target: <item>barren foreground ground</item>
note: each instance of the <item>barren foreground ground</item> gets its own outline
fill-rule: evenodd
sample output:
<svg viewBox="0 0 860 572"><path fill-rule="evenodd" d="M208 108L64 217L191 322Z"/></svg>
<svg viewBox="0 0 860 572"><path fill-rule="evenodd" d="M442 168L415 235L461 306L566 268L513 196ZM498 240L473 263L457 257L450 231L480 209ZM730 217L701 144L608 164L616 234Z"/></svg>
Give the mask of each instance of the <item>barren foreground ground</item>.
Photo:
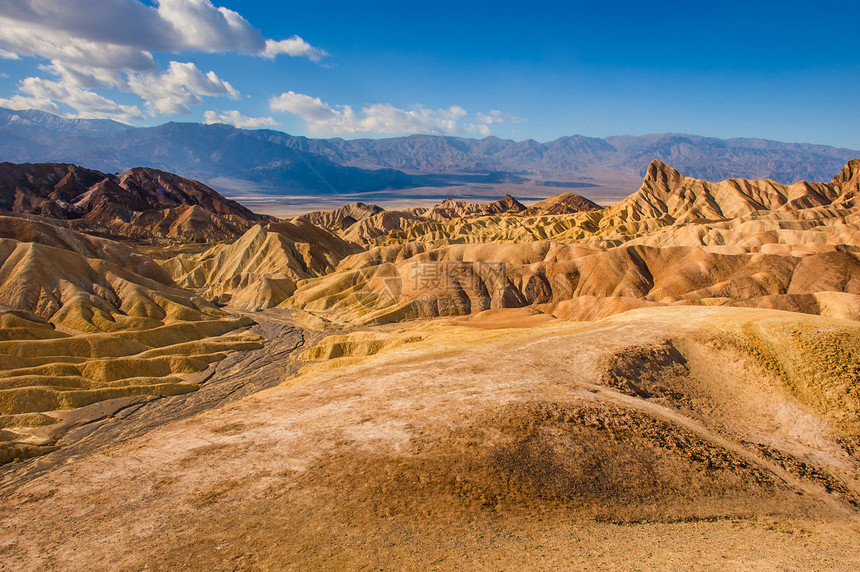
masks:
<svg viewBox="0 0 860 572"><path fill-rule="evenodd" d="M635 310L595 322L568 323L524 309L494 310L471 316L360 329L306 344L300 362L308 364L283 384L124 440L111 440L60 463L51 454L4 467L0 561L6 570L75 569L387 569L554 568L855 569L860 559L857 357L860 328L857 322L762 309L665 307ZM103 422L134 427L139 418L118 416ZM259 318L283 320L284 314L265 310ZM284 376L290 376L290 358L283 356Z"/></svg>

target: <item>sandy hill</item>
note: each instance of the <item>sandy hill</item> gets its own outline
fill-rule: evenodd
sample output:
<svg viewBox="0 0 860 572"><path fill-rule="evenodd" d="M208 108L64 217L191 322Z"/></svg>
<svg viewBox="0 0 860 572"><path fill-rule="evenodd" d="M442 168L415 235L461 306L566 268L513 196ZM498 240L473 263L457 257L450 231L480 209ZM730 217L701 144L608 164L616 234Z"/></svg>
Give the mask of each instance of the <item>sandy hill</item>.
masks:
<svg viewBox="0 0 860 572"><path fill-rule="evenodd" d="M0 168L0 208L16 213L72 221L71 225L80 230L131 238L165 238L179 240L207 241L234 238L263 219L235 202L224 198L212 189L198 182L153 169L137 168L113 176L69 164L23 164L1 163Z"/></svg>
<svg viewBox="0 0 860 572"><path fill-rule="evenodd" d="M593 319L642 305L689 304L718 305L749 305L860 319L860 258L855 254L833 250L805 256L750 254L714 254L695 247L617 247L606 250L548 242L532 242L524 244L473 244L425 248L420 244L384 247L345 259L333 274L302 282L286 304L342 321L381 323L417 318L469 314L494 308L535 306L550 314L576 319Z"/></svg>
<svg viewBox="0 0 860 572"><path fill-rule="evenodd" d="M509 194L502 199L489 203L473 203L461 200L447 199L425 212L424 217L432 220L443 221L460 218L472 218L493 215L524 212L527 208Z"/></svg>
<svg viewBox="0 0 860 572"><path fill-rule="evenodd" d="M81 233L46 222L18 217L0 215L0 238L11 239L24 243L33 243L66 250L76 253L87 259L101 259L122 267L142 276L146 276L168 285L173 285L169 276L149 257L144 255L131 246L116 241Z"/></svg>
<svg viewBox="0 0 860 572"><path fill-rule="evenodd" d="M386 240L387 235L393 231L404 231L417 223L424 221L448 221L454 219L475 219L489 216L536 213L563 212L578 212L582 210L592 210L601 208L589 200L572 193L564 193L542 201L542 207L528 209L513 197L509 195L500 200L489 203L475 203L462 200L446 199L431 208L413 208L401 211L386 211L379 206L355 202L330 211L317 211L294 217L293 221L306 221L329 230L338 234L346 240L365 246L370 246Z"/></svg>
<svg viewBox="0 0 860 572"><path fill-rule="evenodd" d="M842 195L852 183L852 179L834 181L829 184L800 182L792 185L784 185L768 181L757 181L734 179L713 183L687 177L657 160L649 166L641 188L633 195L608 209L601 220L600 229L606 232L611 226L615 233L633 234L643 231L643 225L639 221L645 221L645 229L650 221L679 223L736 218L761 211L792 211L827 206L842 206ZM852 163L845 168L850 174Z"/></svg>
<svg viewBox="0 0 860 572"><path fill-rule="evenodd" d="M533 240L585 241L605 245L619 245L671 227L671 232L690 233L685 227L692 225L722 225L728 221L757 220L763 232L816 227L823 231L851 232L856 220L860 160L853 160L829 183L799 183L784 185L768 181L734 179L715 183L687 177L659 161L652 162L639 190L620 202L601 210L562 215L534 214L527 210L518 220L500 216L486 216L478 220L425 221L398 232L393 232L377 242L399 242L422 241L436 244L498 242L526 242ZM737 232L721 245L741 242L750 236L745 232ZM701 237L697 245L710 246L707 241L708 228L700 227Z"/></svg>
<svg viewBox="0 0 860 572"><path fill-rule="evenodd" d="M203 296L246 309L261 309L279 305L294 292L298 281L327 274L335 268L341 259L360 250L355 244L345 241L334 234L300 218L293 221L254 226L232 244L218 245L198 254L182 255L163 261L163 265L183 288L199 291Z"/></svg>

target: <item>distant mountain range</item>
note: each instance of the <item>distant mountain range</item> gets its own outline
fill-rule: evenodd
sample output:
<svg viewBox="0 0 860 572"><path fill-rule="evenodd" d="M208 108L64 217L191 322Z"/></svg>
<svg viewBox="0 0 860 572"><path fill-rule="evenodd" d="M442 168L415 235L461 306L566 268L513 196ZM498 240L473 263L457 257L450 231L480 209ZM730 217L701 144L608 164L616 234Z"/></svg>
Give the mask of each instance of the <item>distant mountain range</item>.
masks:
<svg viewBox="0 0 860 572"><path fill-rule="evenodd" d="M168 123L155 127L137 128L106 120L64 119L38 110L16 111L0 108L0 162L69 162L106 172L118 172L140 166L165 170L212 183L212 179L230 179L248 183L252 188L276 194L333 194L461 185L527 184L550 187L627 186L634 191L652 160L664 161L695 177L710 180L733 178L771 179L783 183L827 180L849 160L860 156L860 151L820 145L775 142L761 139L719 139L694 135L666 134L596 138L575 135L544 143L528 140L518 142L491 137L480 139L424 135L382 139L313 139L271 130L245 130L221 124Z"/></svg>

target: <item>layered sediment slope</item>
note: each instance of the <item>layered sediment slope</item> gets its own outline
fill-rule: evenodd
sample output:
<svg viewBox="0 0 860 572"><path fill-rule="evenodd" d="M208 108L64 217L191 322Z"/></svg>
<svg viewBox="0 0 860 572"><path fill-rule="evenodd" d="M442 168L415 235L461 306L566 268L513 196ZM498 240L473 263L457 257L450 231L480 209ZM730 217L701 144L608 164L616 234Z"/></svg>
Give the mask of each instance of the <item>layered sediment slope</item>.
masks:
<svg viewBox="0 0 860 572"><path fill-rule="evenodd" d="M252 568L357 566L388 567L557 567L579 562L617 567L657 566L671 557L675 566L718 567L737 561L763 568L849 568L857 561L859 533L853 520L860 497L858 401L850 390L857 374L860 327L852 322L771 311L722 308L657 308L636 311L587 325L558 321L524 329L500 329L516 310L493 311L468 320L396 330L362 332L324 340L304 357L325 358L285 384L219 410L165 426L107 452L67 465L6 495L0 514L7 536L0 553L10 566L82 568L107 557L115 568L196 566L221 569L226 561Z"/></svg>
<svg viewBox="0 0 860 572"><path fill-rule="evenodd" d="M250 319L229 317L211 303L175 285L166 272L150 258L121 244L21 219L0 217L4 238L0 238L0 423L0 463L48 451L61 434L56 430L62 416L54 413L102 401L144 395L167 395L192 391L198 386L188 375L206 369L209 363L223 359L229 351L259 347L259 336L232 332L254 323Z"/></svg>
<svg viewBox="0 0 860 572"><path fill-rule="evenodd" d="M527 209L527 214L549 214L553 215L600 210L602 207L589 199L575 193L565 192L543 200L536 203Z"/></svg>
<svg viewBox="0 0 860 572"><path fill-rule="evenodd" d="M314 217L336 221L343 242L357 244L355 252L341 244L329 247L328 265L318 272L287 271L296 263L278 263L281 273L262 269L253 276L288 281L279 291L267 287L238 295L245 308L287 307L307 311L327 320L342 323L367 324L473 313L493 308L530 306L548 314L569 319L594 319L636 307L652 305L737 305L780 309L852 319L860 319L860 211L855 201L860 182L860 161L851 161L832 182L781 185L768 181L731 180L715 183L685 177L670 167L654 161L639 191L612 207L569 214L534 214L536 208L518 208L511 197L486 205L448 201L421 213L375 213L365 205ZM187 278L194 257L180 256L164 266L178 282L206 294L244 291L253 280L209 273L193 282ZM256 243L239 241L228 247L240 257L266 260ZM540 207L549 212L556 205L577 202L567 194ZM366 213L362 219L344 227L346 210ZM223 247L216 247L196 260L216 260Z"/></svg>
<svg viewBox="0 0 860 572"><path fill-rule="evenodd" d="M346 241L326 230L299 218L292 222L281 222L254 226L234 243L219 245L198 254L177 256L162 263L164 268L185 288L199 291L205 297L246 309L263 309L281 304L295 292L297 281L327 274L335 269L340 260L361 250L357 245Z"/></svg>

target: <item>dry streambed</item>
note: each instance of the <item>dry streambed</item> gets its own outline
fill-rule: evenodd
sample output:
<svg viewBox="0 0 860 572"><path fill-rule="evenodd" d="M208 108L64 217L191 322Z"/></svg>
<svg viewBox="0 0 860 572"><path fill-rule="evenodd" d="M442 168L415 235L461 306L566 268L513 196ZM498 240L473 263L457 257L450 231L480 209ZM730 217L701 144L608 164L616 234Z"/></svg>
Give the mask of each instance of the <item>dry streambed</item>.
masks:
<svg viewBox="0 0 860 572"><path fill-rule="evenodd" d="M56 465L59 461L140 435L152 428L218 406L279 383L289 373L292 354L315 334L293 324L285 311L274 310L265 315L255 315L255 320L239 314L216 320L165 325L154 331L130 331L114 333L63 335L31 315L28 323L19 311L13 315L18 325L48 334L37 340L0 342L6 369L0 371L0 421L3 425L0 460L12 463L3 467L6 486ZM28 462L20 462L37 455L46 455ZM90 348L89 355L80 348Z"/></svg>

